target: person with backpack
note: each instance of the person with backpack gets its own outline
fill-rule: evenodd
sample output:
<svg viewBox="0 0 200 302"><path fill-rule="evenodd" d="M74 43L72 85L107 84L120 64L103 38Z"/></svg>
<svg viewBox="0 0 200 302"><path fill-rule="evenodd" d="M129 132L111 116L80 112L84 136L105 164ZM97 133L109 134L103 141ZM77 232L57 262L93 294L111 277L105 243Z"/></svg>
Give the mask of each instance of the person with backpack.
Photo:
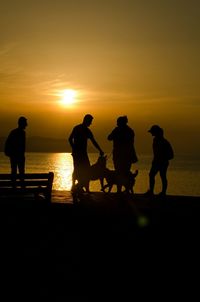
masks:
<svg viewBox="0 0 200 302"><path fill-rule="evenodd" d="M158 125L154 125L147 131L154 137L153 142L153 159L151 168L149 174L149 190L144 194L147 195L154 195L155 177L156 175L159 171L160 175L162 184L162 190L159 194L159 196L165 196L166 194L168 184L167 177L167 171L169 164L169 160L173 159L174 157L174 152L172 147L168 140L164 138L164 133L163 129L159 126Z"/></svg>

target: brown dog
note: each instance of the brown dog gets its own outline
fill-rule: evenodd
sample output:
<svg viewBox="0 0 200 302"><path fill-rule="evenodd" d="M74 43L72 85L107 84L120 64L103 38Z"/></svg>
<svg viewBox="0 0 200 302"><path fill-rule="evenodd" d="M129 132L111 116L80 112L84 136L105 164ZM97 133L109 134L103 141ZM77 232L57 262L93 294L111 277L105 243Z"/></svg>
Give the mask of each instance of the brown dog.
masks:
<svg viewBox="0 0 200 302"><path fill-rule="evenodd" d="M88 186L89 189L89 182L92 180L100 180L101 190L103 190L104 182L103 184L105 172L106 168L107 156L99 156L99 157L96 163L92 165L91 166L87 174L89 179L87 180Z"/></svg>

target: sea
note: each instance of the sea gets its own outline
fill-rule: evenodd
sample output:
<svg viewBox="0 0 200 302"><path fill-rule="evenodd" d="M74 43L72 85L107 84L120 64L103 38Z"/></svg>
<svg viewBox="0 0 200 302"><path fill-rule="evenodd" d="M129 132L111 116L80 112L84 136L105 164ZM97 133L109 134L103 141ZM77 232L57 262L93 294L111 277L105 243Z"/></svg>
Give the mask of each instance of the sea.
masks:
<svg viewBox="0 0 200 302"><path fill-rule="evenodd" d="M72 183L73 162L71 153L48 153L26 152L26 173L43 173L51 171L54 172L53 190L70 190ZM167 194L172 195L200 196L200 158L193 158L185 156L180 156L170 161L168 172L168 189ZM137 168L139 172L136 178L136 181L134 189L135 193L143 193L147 191L148 187L148 175L152 159L151 155L141 155L138 156L139 160L136 164L133 164L132 169L133 173ZM5 156L3 152L0 152L0 173L10 173L10 165L9 158ZM100 181L90 181L90 191L100 191ZM156 177L155 193L161 192L161 182L158 174ZM90 162L93 164L98 160L98 153L89 153ZM107 166L109 169L113 169L112 155L108 153ZM116 192L116 186L113 187L113 192Z"/></svg>

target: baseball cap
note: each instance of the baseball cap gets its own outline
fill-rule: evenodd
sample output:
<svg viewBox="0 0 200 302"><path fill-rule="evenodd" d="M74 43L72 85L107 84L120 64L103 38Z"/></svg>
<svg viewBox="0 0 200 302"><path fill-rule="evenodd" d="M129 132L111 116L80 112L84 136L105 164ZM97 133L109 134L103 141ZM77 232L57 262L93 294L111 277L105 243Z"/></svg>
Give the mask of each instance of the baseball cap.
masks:
<svg viewBox="0 0 200 302"><path fill-rule="evenodd" d="M163 129L158 125L153 125L148 131L148 132L153 133L158 133L163 131Z"/></svg>

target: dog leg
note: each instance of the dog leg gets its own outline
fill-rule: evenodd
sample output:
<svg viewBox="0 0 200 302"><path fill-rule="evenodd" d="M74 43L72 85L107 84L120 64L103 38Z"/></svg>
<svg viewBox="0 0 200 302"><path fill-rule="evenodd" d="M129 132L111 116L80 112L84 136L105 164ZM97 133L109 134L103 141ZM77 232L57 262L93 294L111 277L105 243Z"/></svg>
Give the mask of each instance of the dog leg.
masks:
<svg viewBox="0 0 200 302"><path fill-rule="evenodd" d="M111 185L107 184L103 186L103 192L105 192L105 189L108 188L109 188L108 192L110 192L110 186Z"/></svg>
<svg viewBox="0 0 200 302"><path fill-rule="evenodd" d="M118 183L117 186L117 192L120 193L121 193L122 187L122 185Z"/></svg>
<svg viewBox="0 0 200 302"><path fill-rule="evenodd" d="M85 187L87 193L90 193L89 185L89 181L85 181L84 183L84 187Z"/></svg>
<svg viewBox="0 0 200 302"><path fill-rule="evenodd" d="M113 185L111 184L108 185L109 189L108 192L110 193L112 189Z"/></svg>
<svg viewBox="0 0 200 302"><path fill-rule="evenodd" d="M105 192L104 191L104 178L100 178L101 191Z"/></svg>

